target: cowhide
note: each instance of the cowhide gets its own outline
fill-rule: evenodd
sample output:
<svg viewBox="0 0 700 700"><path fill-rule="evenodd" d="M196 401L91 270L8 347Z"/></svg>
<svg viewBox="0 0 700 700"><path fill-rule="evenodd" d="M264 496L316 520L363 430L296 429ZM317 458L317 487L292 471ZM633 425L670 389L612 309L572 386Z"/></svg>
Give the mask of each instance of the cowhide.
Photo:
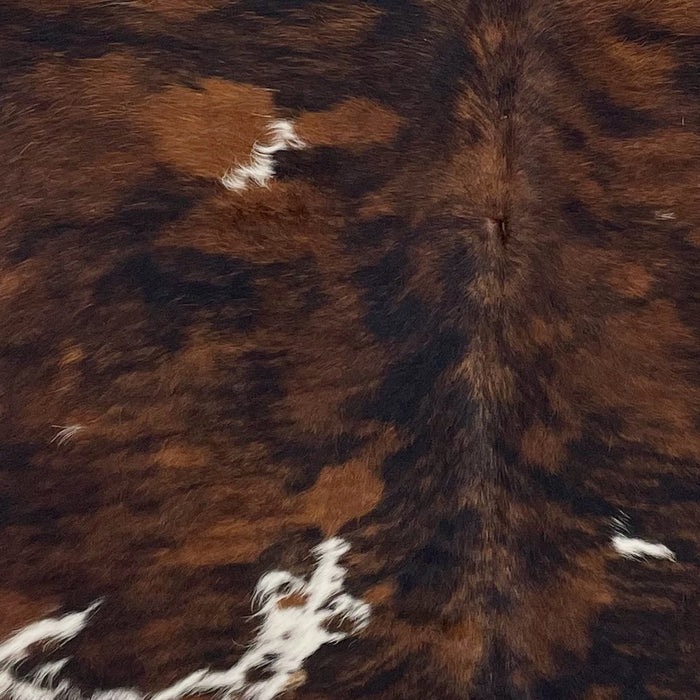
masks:
<svg viewBox="0 0 700 700"><path fill-rule="evenodd" d="M687 0L1 0L0 21L0 696L4 700L354 700L700 699L698 297L700 193L699 7Z"/></svg>

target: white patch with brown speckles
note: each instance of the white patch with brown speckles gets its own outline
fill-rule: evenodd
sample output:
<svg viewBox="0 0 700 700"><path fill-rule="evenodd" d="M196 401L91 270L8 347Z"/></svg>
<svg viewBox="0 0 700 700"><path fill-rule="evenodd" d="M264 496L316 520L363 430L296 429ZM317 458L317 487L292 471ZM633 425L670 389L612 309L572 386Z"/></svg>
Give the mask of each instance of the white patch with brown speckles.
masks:
<svg viewBox="0 0 700 700"><path fill-rule="evenodd" d="M338 537L321 542L313 551L318 564L308 580L293 575L286 571L272 571L262 577L256 587L252 601L259 608L256 614L262 621L254 641L233 667L224 671L199 670L163 690L148 696L135 689L126 688L96 691L90 700L180 700L188 696L211 693L223 698L241 697L247 700L271 700L298 681L304 662L324 644L337 642L347 637L349 632L328 630L328 625L334 620L342 619L351 623L351 634L357 633L368 624L370 610L368 605L343 592L346 571L338 562L349 549L348 543ZM25 678L16 674L17 664L28 657L32 645L65 642L79 634L88 623L97 603L85 611L36 622L17 632L0 646L0 697L16 700L55 700L64 695L80 700L86 699L68 680L60 677L66 660L41 666ZM265 668L266 676L263 680L248 681L249 672ZM287 604L292 597L299 604Z"/></svg>

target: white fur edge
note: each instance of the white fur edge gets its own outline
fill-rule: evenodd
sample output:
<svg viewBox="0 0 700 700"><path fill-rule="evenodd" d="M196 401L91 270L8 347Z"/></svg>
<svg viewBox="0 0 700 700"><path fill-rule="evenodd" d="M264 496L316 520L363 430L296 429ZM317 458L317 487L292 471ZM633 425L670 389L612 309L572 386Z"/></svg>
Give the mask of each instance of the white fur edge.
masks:
<svg viewBox="0 0 700 700"><path fill-rule="evenodd" d="M268 128L270 138L266 145L257 142L253 145L249 163L245 165L239 165L227 171L221 179L223 186L232 191L241 191L245 189L250 181L262 187L267 187L274 174L274 162L273 155L279 151L291 149L303 149L306 145L296 134L292 122L285 120L276 120L271 123Z"/></svg>
<svg viewBox="0 0 700 700"><path fill-rule="evenodd" d="M348 543L340 538L334 537L323 542L312 551L318 563L308 581L284 571L272 571L260 578L252 599L260 607L256 615L262 620L254 641L233 667L224 671L198 670L160 692L149 695L135 689L122 688L96 691L90 700L179 700L189 695L212 693L229 700L240 697L244 700L273 700L288 686L308 658L324 644L337 642L347 637L348 633L340 631L330 632L326 626L335 617L352 622L352 634L359 632L369 623L370 606L343 592L346 571L338 562L349 549ZM51 618L32 623L12 636L0 646L0 697L16 700L57 700L61 694L68 693L73 700L86 700L84 696L66 679L59 678L67 659L41 666L26 679L15 676L15 665L30 654L30 646L39 643L59 643L67 641L83 630L99 601L83 612L68 614L60 618ZM264 667L270 672L265 679L254 682L247 682L248 671ZM292 593L298 594L302 603L281 607L279 603Z"/></svg>

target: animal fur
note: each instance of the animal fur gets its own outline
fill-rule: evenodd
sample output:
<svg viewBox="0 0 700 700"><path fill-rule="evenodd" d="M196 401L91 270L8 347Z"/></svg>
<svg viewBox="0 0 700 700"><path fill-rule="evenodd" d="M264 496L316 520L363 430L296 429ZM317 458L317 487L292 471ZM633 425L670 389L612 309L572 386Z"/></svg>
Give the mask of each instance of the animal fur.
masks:
<svg viewBox="0 0 700 700"><path fill-rule="evenodd" d="M171 691L171 697L252 697L256 687L296 700L625 700L698 698L699 574L697 308L699 143L697 7L689 0L6 0L0 4L0 413L0 651L1 699L44 700L58 694L124 700ZM285 572L296 627L262 627L253 592L269 572ZM309 606L309 588L328 542L339 544L330 583L339 612ZM262 628L290 645L248 670ZM27 636L89 609L65 637Z"/></svg>

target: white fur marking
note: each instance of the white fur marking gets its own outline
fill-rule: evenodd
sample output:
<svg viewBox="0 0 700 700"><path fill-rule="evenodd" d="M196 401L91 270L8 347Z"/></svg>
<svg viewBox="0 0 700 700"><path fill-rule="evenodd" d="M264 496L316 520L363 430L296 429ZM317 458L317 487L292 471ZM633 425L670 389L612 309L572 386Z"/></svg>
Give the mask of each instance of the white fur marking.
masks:
<svg viewBox="0 0 700 700"><path fill-rule="evenodd" d="M60 429L52 439L51 442L55 442L60 446L61 446L74 437L76 434L84 429L83 425L76 424L66 426L54 425L51 427Z"/></svg>
<svg viewBox="0 0 700 700"><path fill-rule="evenodd" d="M56 677L66 663L67 659L40 667L29 680L18 679L14 674L14 666L29 655L33 646L40 643L64 643L77 635L86 625L91 614L101 602L97 601L82 612L68 614L60 618L49 618L29 625L12 636L0 646L0 697L8 697L12 700L53 700L70 688L70 684L66 681L55 684Z"/></svg>
<svg viewBox="0 0 700 700"><path fill-rule="evenodd" d="M49 618L31 624L13 635L0 646L0 669L19 662L28 656L32 646L41 642L47 643L51 642L60 644L69 640L78 634L84 628L91 613L96 609L100 602L94 603L83 612L68 614L60 618Z"/></svg>
<svg viewBox="0 0 700 700"><path fill-rule="evenodd" d="M633 558L637 559L647 557L670 560L675 561L675 554L667 546L657 543L653 543L637 538L633 538L618 534L612 537L612 545L616 552L626 558Z"/></svg>
<svg viewBox="0 0 700 700"><path fill-rule="evenodd" d="M63 668L69 660L67 657L58 661L45 664L36 669L31 676L33 681L41 685L46 685L53 686L57 675L61 672Z"/></svg>
<svg viewBox="0 0 700 700"><path fill-rule="evenodd" d="M256 142L253 146L249 163L232 168L221 178L221 182L228 190L239 191L244 190L250 181L262 187L267 187L270 180L274 175L274 162L273 155L279 151L291 149L303 149L306 145L296 134L292 123L287 120L276 120L269 125L270 138L267 146Z"/></svg>
<svg viewBox="0 0 700 700"><path fill-rule="evenodd" d="M650 557L675 561L676 557L672 550L660 543L653 543L637 538L631 537L630 519L628 515L620 511L617 517L612 517L612 524L614 532L611 542L613 549L622 556L626 558L641 559L646 557Z"/></svg>
<svg viewBox="0 0 700 700"><path fill-rule="evenodd" d="M661 220L674 220L676 217L675 213L671 211L656 211L655 214L656 219Z"/></svg>
<svg viewBox="0 0 700 700"><path fill-rule="evenodd" d="M285 571L273 571L260 578L252 599L260 609L254 614L262 620L254 641L233 667L224 671L198 670L169 687L150 696L150 700L179 700L191 695L213 693L226 700L272 700L293 684L305 661L324 644L337 642L363 629L369 621L370 606L342 592L346 571L338 562L349 549L348 543L339 538L332 538L321 543L312 551L318 563L308 581ZM56 700L65 692L74 700L88 700L67 680L55 681L67 660L41 666L28 680L15 676L15 664L29 655L31 645L40 642L59 642L68 640L82 630L96 604L81 613L72 613L61 618L44 620L28 626L13 636L0 647L0 696L16 700ZM147 696L137 690L124 688L98 691L92 695L91 700L144 700ZM329 631L327 627L333 620L349 621L352 627L351 632ZM251 670L264 668L269 672L264 679L250 682L247 677ZM289 599L293 593L300 599L298 605ZM281 605L286 600L291 604Z"/></svg>

